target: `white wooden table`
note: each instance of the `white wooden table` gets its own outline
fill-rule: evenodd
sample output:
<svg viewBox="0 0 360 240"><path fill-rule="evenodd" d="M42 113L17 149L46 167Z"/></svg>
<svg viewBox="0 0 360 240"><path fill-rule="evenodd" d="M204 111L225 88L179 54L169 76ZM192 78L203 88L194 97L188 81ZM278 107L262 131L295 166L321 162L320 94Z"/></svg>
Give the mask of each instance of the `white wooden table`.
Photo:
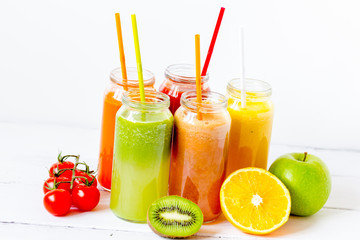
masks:
<svg viewBox="0 0 360 240"><path fill-rule="evenodd" d="M162 239L151 231L146 224L134 224L119 219L113 215L109 208L109 193L101 190L101 199L99 204L92 212L79 212L74 210L64 217L54 217L45 210L42 203L43 196L42 187L43 182L47 177L47 169L56 159L59 150L63 150L63 154L81 154L81 159L89 163L92 167L96 167L97 163L99 136L99 130L69 126L45 125L38 123L23 123L1 122L0 127L0 164L0 239L75 239L79 237L83 239ZM360 151L337 149L318 149L307 146L288 146L273 144L271 148L270 163L277 157L288 152L306 151L322 158L330 169L332 177L332 191L329 199L324 208L314 215L306 218L291 216L288 222L278 230L266 236L255 236L243 233L235 228L222 217L212 224L204 225L199 232L193 239L337 239L360 239L359 233L360 223Z"/></svg>

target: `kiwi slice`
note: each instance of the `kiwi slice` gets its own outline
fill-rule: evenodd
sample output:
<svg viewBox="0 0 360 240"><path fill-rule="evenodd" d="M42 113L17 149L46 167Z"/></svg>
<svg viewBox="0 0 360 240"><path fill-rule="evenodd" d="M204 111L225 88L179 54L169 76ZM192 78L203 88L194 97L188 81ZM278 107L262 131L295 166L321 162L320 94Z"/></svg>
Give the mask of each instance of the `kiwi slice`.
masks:
<svg viewBox="0 0 360 240"><path fill-rule="evenodd" d="M196 204L189 200L178 196L167 196L159 199L152 203L148 210L147 219L148 224L153 231L157 234L163 237L172 238L182 238L190 236L198 232L203 222L203 215L201 210Z"/></svg>

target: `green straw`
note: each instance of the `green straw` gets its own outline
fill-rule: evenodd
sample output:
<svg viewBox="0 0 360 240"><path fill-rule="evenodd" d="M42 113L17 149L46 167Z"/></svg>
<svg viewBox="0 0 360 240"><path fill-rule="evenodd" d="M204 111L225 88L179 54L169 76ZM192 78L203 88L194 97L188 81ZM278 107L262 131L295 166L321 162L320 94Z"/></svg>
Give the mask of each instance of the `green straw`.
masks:
<svg viewBox="0 0 360 240"><path fill-rule="evenodd" d="M131 16L132 21L132 25L134 38L135 51L136 55L137 67L139 83L139 87L140 95L141 102L145 102L145 96L144 87L143 76L141 59L139 42L138 33L137 27L136 16L137 15L133 14Z"/></svg>

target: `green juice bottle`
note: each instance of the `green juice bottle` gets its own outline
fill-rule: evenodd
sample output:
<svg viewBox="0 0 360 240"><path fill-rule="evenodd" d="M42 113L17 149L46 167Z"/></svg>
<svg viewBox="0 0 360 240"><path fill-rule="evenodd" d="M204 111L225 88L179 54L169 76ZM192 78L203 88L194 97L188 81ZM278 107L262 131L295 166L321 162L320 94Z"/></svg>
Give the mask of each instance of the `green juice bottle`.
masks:
<svg viewBox="0 0 360 240"><path fill-rule="evenodd" d="M169 109L169 97L165 94L151 90L145 90L146 102L142 103L140 100L139 90L131 90L123 95L122 99L123 105L117 113L115 127L114 156L112 175L110 208L115 215L123 219L135 222L146 222L147 211L152 202L168 193L168 184L170 160L170 153L173 123L173 117Z"/></svg>

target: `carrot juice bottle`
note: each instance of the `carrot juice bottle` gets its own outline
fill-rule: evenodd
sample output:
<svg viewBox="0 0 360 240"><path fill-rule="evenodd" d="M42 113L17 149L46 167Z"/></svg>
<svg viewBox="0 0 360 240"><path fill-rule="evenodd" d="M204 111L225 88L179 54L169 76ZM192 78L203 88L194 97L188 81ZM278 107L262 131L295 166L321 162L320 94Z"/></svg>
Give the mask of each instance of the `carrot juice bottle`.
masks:
<svg viewBox="0 0 360 240"><path fill-rule="evenodd" d="M159 86L159 91L167 94L170 98L170 110L174 115L176 110L180 107L180 99L182 94L187 91L191 91L196 89L195 66L190 64L174 64L167 67L165 71L165 79L163 83ZM207 82L208 82L209 76L207 75L202 78L202 91L209 91L210 89Z"/></svg>
<svg viewBox="0 0 360 240"><path fill-rule="evenodd" d="M229 135L231 119L227 109L227 98L220 94L213 92L203 92L201 104L196 103L196 91L191 91L183 94L181 98L181 106L176 112L174 118L174 133L169 182L169 194L182 196L190 200L199 205L204 215L204 222L209 222L215 220L221 213L219 193L220 189L225 177L225 169L228 150Z"/></svg>
<svg viewBox="0 0 360 240"><path fill-rule="evenodd" d="M273 105L270 99L272 90L270 85L263 81L252 79L245 79L246 99L246 103L244 108L241 107L241 79L232 79L227 86L227 91L229 99L228 108L232 120L230 134L229 151L227 165L227 175L238 169L248 167L257 167L267 169L267 162L272 129L273 115Z"/></svg>
<svg viewBox="0 0 360 240"><path fill-rule="evenodd" d="M110 82L105 91L104 98L103 112L102 119L100 143L100 150L98 166L98 180L100 184L104 189L109 190L111 189L111 179L112 173L113 153L114 140L115 122L115 117L117 112L122 105L121 100L124 91L124 86L121 72L121 68L115 68L110 74ZM136 68L129 67L127 71L128 78L127 83L127 89L133 89L138 88L138 77ZM150 71L144 71L144 85L146 89L154 89L155 77Z"/></svg>

